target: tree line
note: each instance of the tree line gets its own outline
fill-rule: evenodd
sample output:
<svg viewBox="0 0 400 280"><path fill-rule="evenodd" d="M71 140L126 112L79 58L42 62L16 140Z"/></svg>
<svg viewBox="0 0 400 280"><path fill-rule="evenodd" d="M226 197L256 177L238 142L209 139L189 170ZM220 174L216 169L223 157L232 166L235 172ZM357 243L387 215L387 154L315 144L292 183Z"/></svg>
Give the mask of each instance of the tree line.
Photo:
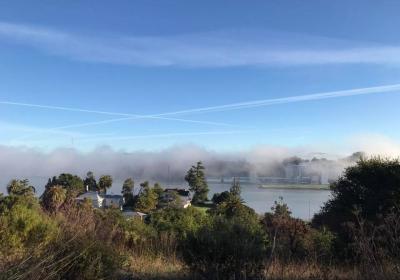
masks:
<svg viewBox="0 0 400 280"><path fill-rule="evenodd" d="M353 166L349 167L337 181L331 184L332 196L310 222L293 217L289 207L281 197L267 213L259 214L246 205L241 195L241 182L235 179L228 191L216 194L209 200L204 166L199 162L189 169L185 178L193 194L194 205L184 209L173 203L159 207L157 200L163 189L158 183L151 187L148 182L142 182L140 194L133 195L134 179L128 179L123 183L122 192L126 201L133 201L132 206L149 213L145 219L126 219L118 209L94 209L89 202L76 203L75 197L88 186L93 190L105 193L113 181L106 178L97 182L93 175L83 179L71 174L62 174L50 180L43 195L38 199L34 194L34 189L27 180L12 180L7 187L8 196L0 196L0 279L158 279L162 278L179 279L398 279L400 275L398 268L400 264L400 162L395 159L378 158L361 159Z"/></svg>

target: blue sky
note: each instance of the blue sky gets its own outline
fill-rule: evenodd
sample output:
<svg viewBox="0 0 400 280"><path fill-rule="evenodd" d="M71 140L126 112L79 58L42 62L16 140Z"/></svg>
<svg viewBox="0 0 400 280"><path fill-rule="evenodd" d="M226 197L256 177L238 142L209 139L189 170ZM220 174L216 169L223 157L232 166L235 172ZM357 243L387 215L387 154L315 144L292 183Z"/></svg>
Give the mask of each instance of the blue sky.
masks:
<svg viewBox="0 0 400 280"><path fill-rule="evenodd" d="M349 140L358 135L376 135L399 142L400 66L399 1L118 1L15 1L0 1L0 144L33 147L45 150L71 146L84 151L103 145L126 150L157 150L180 144L197 144L213 150L236 151L263 145L290 147L315 146L337 151L346 146ZM317 98L318 94L332 93L331 98ZM353 95L352 89L358 89L363 94ZM218 111L209 109L218 105Z"/></svg>

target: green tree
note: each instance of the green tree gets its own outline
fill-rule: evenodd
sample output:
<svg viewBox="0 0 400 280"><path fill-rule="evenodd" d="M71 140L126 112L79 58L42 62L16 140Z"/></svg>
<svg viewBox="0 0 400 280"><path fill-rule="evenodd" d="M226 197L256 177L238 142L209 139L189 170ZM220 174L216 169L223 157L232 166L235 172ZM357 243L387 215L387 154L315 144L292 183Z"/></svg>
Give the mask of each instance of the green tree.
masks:
<svg viewBox="0 0 400 280"><path fill-rule="evenodd" d="M164 190L159 183L155 183L154 186L154 190L157 194L159 197L163 194Z"/></svg>
<svg viewBox="0 0 400 280"><path fill-rule="evenodd" d="M27 179L21 180L14 179L12 180L11 180L7 187L7 191L9 195L29 196L33 196L34 195L36 191L34 187L30 185L29 186L29 181Z"/></svg>
<svg viewBox="0 0 400 280"><path fill-rule="evenodd" d="M315 216L313 220L314 224L319 225L326 225L331 229L335 231L340 231L343 225L350 222L356 222L355 212L368 221L379 221L381 216L391 212L400 206L400 163L398 159L384 159L377 157L369 159L360 159L355 166L348 167L340 178L335 182L331 184L332 198L325 204L320 213Z"/></svg>
<svg viewBox="0 0 400 280"><path fill-rule="evenodd" d="M125 204L124 206L127 207L133 207L134 205L134 194L133 196L134 188L134 180L131 178L129 178L125 180L122 187L122 192L121 192L124 198Z"/></svg>
<svg viewBox="0 0 400 280"><path fill-rule="evenodd" d="M229 191L225 191L221 193L215 193L212 198L212 202L217 205L218 204L219 204L228 200L230 196L231 195Z"/></svg>
<svg viewBox="0 0 400 280"><path fill-rule="evenodd" d="M39 204L37 198L30 196L26 196L26 192L16 194L12 192L10 196L0 197L0 264L5 264L4 260L10 260L21 257L21 255L27 254L32 255L40 253L43 248L52 240L57 236L57 223L42 212Z"/></svg>
<svg viewBox="0 0 400 280"><path fill-rule="evenodd" d="M232 185L229 191L225 191L221 193L216 193L214 194L212 199L213 203L217 205L226 202L230 201L233 202L235 201L239 203L242 203L241 194L241 188L239 180L238 181L235 177L232 184Z"/></svg>
<svg viewBox="0 0 400 280"><path fill-rule="evenodd" d="M209 210L210 214L214 216L221 216L229 219L234 218L245 221L248 220L258 221L258 216L255 211L251 208L245 205L243 200L239 197L229 194L228 198L224 201L217 205L216 207Z"/></svg>
<svg viewBox="0 0 400 280"><path fill-rule="evenodd" d="M42 197L41 202L43 208L50 212L56 212L62 205L64 203L66 199L66 195L67 191L61 186L53 186L47 189L46 189Z"/></svg>
<svg viewBox="0 0 400 280"><path fill-rule="evenodd" d="M148 213L155 209L157 205L158 198L157 194L152 187L151 189L147 180L145 182L141 184L141 189L136 202L135 205L135 210L141 212Z"/></svg>
<svg viewBox="0 0 400 280"><path fill-rule="evenodd" d="M198 162L196 166L192 166L188 171L186 177L185 175L185 179L188 183L191 191L194 192L193 198L193 202L196 203L207 201L209 189L206 181L204 169L205 171L205 169L202 163L203 162Z"/></svg>
<svg viewBox="0 0 400 280"><path fill-rule="evenodd" d="M305 222L299 219L292 218L290 209L280 196L279 201L274 201L274 206L271 207L272 213L266 213L264 216L263 223L266 231L273 241L271 252L271 254L283 260L290 259L294 256L301 257L306 254L305 243L304 241L306 236L310 233L310 229Z"/></svg>
<svg viewBox="0 0 400 280"><path fill-rule="evenodd" d="M97 182L92 171L88 171L90 172L87 172L86 179L85 177L84 184L85 188L88 188L89 191L98 191Z"/></svg>
<svg viewBox="0 0 400 280"><path fill-rule="evenodd" d="M375 157L369 159L361 158L356 165L347 168L342 176L335 182L331 184L332 193L331 198L323 207L320 213L316 214L313 219L313 225L319 227L326 226L338 236L336 246L340 253L352 255L354 251L350 246L357 237L354 233L365 225L373 228L379 227L384 220L386 216L394 212L398 214L400 202L400 163L398 159L386 159Z"/></svg>
<svg viewBox="0 0 400 280"><path fill-rule="evenodd" d="M189 207L185 209L172 207L166 207L158 210L152 213L149 218L150 225L152 225L158 232L162 232L171 233L177 236L181 240L187 237L188 233L195 233L199 228L208 223L208 219L207 215L203 212L193 207Z"/></svg>
<svg viewBox="0 0 400 280"><path fill-rule="evenodd" d="M60 186L66 190L67 192L67 196L70 197L75 197L80 194L82 194L85 190L83 181L79 176L67 173L62 173L57 177L49 178L47 183L45 187L45 190L49 189L52 187L56 186Z"/></svg>
<svg viewBox="0 0 400 280"><path fill-rule="evenodd" d="M85 190L83 181L79 176L67 173L63 173L58 176L57 180L57 184L61 186L65 189L67 190L67 195L78 196L76 195L82 194Z"/></svg>
<svg viewBox="0 0 400 280"><path fill-rule="evenodd" d="M111 188L113 180L111 176L109 175L103 175L99 178L98 189L99 193L107 194L107 189Z"/></svg>

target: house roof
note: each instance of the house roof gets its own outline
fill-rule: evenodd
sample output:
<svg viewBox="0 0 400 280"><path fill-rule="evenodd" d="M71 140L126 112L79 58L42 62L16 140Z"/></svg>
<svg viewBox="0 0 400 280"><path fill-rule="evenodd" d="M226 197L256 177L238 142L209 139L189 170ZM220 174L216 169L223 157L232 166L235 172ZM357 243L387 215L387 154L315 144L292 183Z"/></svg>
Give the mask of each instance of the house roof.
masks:
<svg viewBox="0 0 400 280"><path fill-rule="evenodd" d="M178 195L183 196L188 196L190 195L190 191L185 189L172 188L168 188L164 190L166 191L164 192L176 192Z"/></svg>
<svg viewBox="0 0 400 280"><path fill-rule="evenodd" d="M121 199L124 197L121 195L107 194L101 196L105 197L103 198L117 199Z"/></svg>
<svg viewBox="0 0 400 280"><path fill-rule="evenodd" d="M126 216L138 216L143 217L147 216L147 214L137 211L123 211L122 214Z"/></svg>
<svg viewBox="0 0 400 280"><path fill-rule="evenodd" d="M102 197L96 192L91 191L89 192L84 193L80 195L75 199L77 199L82 200L86 198L91 198L89 199L95 200L102 199Z"/></svg>

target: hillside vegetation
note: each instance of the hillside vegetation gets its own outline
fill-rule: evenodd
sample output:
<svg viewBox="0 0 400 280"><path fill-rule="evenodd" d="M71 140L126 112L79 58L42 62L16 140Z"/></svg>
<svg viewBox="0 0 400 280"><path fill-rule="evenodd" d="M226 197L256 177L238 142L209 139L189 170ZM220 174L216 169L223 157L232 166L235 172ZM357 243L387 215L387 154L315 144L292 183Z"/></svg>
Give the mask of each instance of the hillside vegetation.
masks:
<svg viewBox="0 0 400 280"><path fill-rule="evenodd" d="M70 174L63 174L50 180L44 193L38 198L27 180L12 180L7 187L8 195L0 195L0 279L46 279L50 280L73 279L273 279L400 279L400 161L390 159L372 158L360 160L355 166L347 168L342 177L331 185L332 197L310 223L292 217L290 209L283 199L276 201L270 212L260 215L244 204L241 193L240 183L235 180L230 190L216 195L209 201L204 167L199 163L188 170L186 179L194 196L194 205L183 209L175 199L168 203L161 203L162 186L142 183L139 195L133 195L134 181L128 178L122 187L126 209L139 209L148 214L144 219L136 218L127 219L119 208L95 209L89 199L79 203L74 198L85 191L84 185L105 194L112 181L111 176L101 176L99 183L91 172L85 180Z"/></svg>

